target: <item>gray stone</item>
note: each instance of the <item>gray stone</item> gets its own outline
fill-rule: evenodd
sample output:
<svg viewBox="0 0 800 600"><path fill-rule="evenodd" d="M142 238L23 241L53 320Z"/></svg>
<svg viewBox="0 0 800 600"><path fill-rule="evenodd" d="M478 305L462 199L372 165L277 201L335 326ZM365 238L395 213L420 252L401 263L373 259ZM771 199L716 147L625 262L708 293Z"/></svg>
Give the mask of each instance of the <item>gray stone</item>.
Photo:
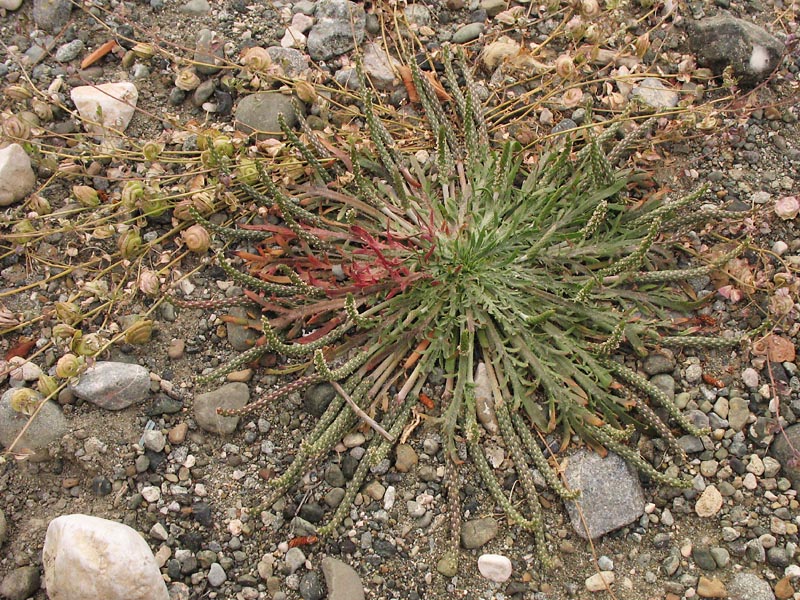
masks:
<svg viewBox="0 0 800 600"><path fill-rule="evenodd" d="M312 415L318 417L322 415L330 403L336 395L335 389L328 383L321 383L307 388L303 396L303 406L306 411Z"/></svg>
<svg viewBox="0 0 800 600"><path fill-rule="evenodd" d="M644 372L649 376L665 373L672 373L675 367L675 362L674 358L662 353L652 353L644 360L643 367Z"/></svg>
<svg viewBox="0 0 800 600"><path fill-rule="evenodd" d="M224 570L220 564L215 562L210 566L207 578L208 582L210 586L214 587L218 587L224 583L227 579L227 576Z"/></svg>
<svg viewBox="0 0 800 600"><path fill-rule="evenodd" d="M326 470L324 476L325 481L332 487L342 487L345 485L346 481L340 467L335 464L331 464Z"/></svg>
<svg viewBox="0 0 800 600"><path fill-rule="evenodd" d="M407 444L399 444L396 449L395 467L399 473L408 473L418 462L418 456L412 447Z"/></svg>
<svg viewBox="0 0 800 600"><path fill-rule="evenodd" d="M480 8L485 11L489 17L494 17L498 14L506 9L507 5L506 0L481 0L480 4Z"/></svg>
<svg viewBox="0 0 800 600"><path fill-rule="evenodd" d="M241 352L251 349L259 336L260 323L255 320L248 318L247 311L241 307L234 307L230 309L229 315L233 318L226 322L226 328L227 340L234 349Z"/></svg>
<svg viewBox="0 0 800 600"><path fill-rule="evenodd" d="M326 505L332 508L336 508L342 501L346 493L344 487L334 487L326 493L323 499Z"/></svg>
<svg viewBox="0 0 800 600"><path fill-rule="evenodd" d="M8 531L6 518L4 513L2 509L0 509L0 547L6 541L7 537L7 531Z"/></svg>
<svg viewBox="0 0 800 600"><path fill-rule="evenodd" d="M306 557L301 548L295 547L289 549L286 554L284 559L289 574L292 574L305 565Z"/></svg>
<svg viewBox="0 0 800 600"><path fill-rule="evenodd" d="M578 499L566 503L567 508L573 527L581 537L594 539L636 521L643 514L645 502L640 483L635 471L619 456L610 451L604 459L594 452L582 450L569 457L565 475L569 489L580 490L581 494Z"/></svg>
<svg viewBox="0 0 800 600"><path fill-rule="evenodd" d="M147 398L150 392L150 375L147 369L139 365L106 361L99 361L89 368L79 377L78 381L70 385L71 391L78 397L86 401L108 410L119 410L141 402Z"/></svg>
<svg viewBox="0 0 800 600"><path fill-rule="evenodd" d="M22 4L22 0L0 0L0 8L4 9L8 11L14 11L18 9Z"/></svg>
<svg viewBox="0 0 800 600"><path fill-rule="evenodd" d="M366 16L363 7L348 0L318 0L315 16L317 20L308 35L307 42L307 48L312 60L327 60L345 53L353 49L363 41L365 33Z"/></svg>
<svg viewBox="0 0 800 600"><path fill-rule="evenodd" d="M0 149L0 207L8 206L24 198L32 191L36 183L36 177L31 166L31 159L20 144L13 143L4 148Z"/></svg>
<svg viewBox="0 0 800 600"><path fill-rule="evenodd" d="M650 382L667 395L670 400L674 400L675 396L675 381L672 375L664 373L665 374L658 374L650 378Z"/></svg>
<svg viewBox="0 0 800 600"><path fill-rule="evenodd" d="M717 568L717 564L709 548L704 546L695 545L692 549L692 557L695 563L702 569L708 571L714 570Z"/></svg>
<svg viewBox="0 0 800 600"><path fill-rule="evenodd" d="M491 517L477 519L468 521L462 524L461 531L461 543L464 548L469 549L475 549L484 545L497 536L499 527L497 521Z"/></svg>
<svg viewBox="0 0 800 600"><path fill-rule="evenodd" d="M232 433L237 427L239 420L238 416L227 417L217 414L217 408L232 409L242 408L249 402L249 389L247 385L239 382L224 385L217 389L196 396L194 400L194 413L198 426L207 431L223 435Z"/></svg>
<svg viewBox="0 0 800 600"><path fill-rule="evenodd" d="M396 79L394 67L397 65L397 61L390 57L379 43L370 42L365 44L362 49L363 53L363 62L364 70L369 80L376 89L385 91L393 88Z"/></svg>
<svg viewBox="0 0 800 600"><path fill-rule="evenodd" d="M741 572L736 574L728 584L727 589L730 600L775 600L774 594L768 583L760 578L756 575L749 573Z"/></svg>
<svg viewBox="0 0 800 600"><path fill-rule="evenodd" d="M671 108L677 106L679 99L678 93L668 87L659 79L651 77L645 78L634 87L631 93L634 97L638 98L649 107L657 109L664 108Z"/></svg>
<svg viewBox="0 0 800 600"><path fill-rule="evenodd" d="M781 433L777 435L771 448L771 452L774 458L780 462L785 476L791 481L795 490L800 491L800 424L796 424L787 428Z"/></svg>
<svg viewBox="0 0 800 600"><path fill-rule="evenodd" d="M198 31L194 56L194 68L198 73L206 75L212 75L218 73L224 63L223 54L223 41L215 33L205 28Z"/></svg>
<svg viewBox="0 0 800 600"><path fill-rule="evenodd" d="M430 11L424 4L418 3L414 3L404 8L403 10L405 18L409 25L419 27L431 26L432 20Z"/></svg>
<svg viewBox="0 0 800 600"><path fill-rule="evenodd" d="M290 128L298 122L292 102L291 96L282 94L278 92L258 92L246 96L240 100L235 110L236 128L245 133L265 137L269 136L273 137L282 135L278 119L279 114L283 115Z"/></svg>
<svg viewBox="0 0 800 600"><path fill-rule="evenodd" d="M76 39L72 41L62 45L57 50L55 54L56 61L63 63L69 62L77 58L84 49L86 47L82 39Z"/></svg>
<svg viewBox="0 0 800 600"><path fill-rule="evenodd" d="M287 78L295 78L299 77L309 69L309 63L305 54L297 49L291 48L285 48L278 46L267 47L267 52L274 63L278 64Z"/></svg>
<svg viewBox="0 0 800 600"><path fill-rule="evenodd" d="M698 437L686 434L677 439L678 445L687 453L691 454L701 452L705 449L702 440Z"/></svg>
<svg viewBox="0 0 800 600"><path fill-rule="evenodd" d="M208 13L212 9L208 1L209 0L191 0L179 8L180 12L191 15L200 16Z"/></svg>
<svg viewBox="0 0 800 600"><path fill-rule="evenodd" d="M720 75L726 67L732 66L734 76L743 86L754 86L766 79L779 63L783 55L784 45L776 38L760 27L748 21L736 18L728 14L724 14L689 23L687 29L691 50L696 53L698 65L711 68L716 75Z"/></svg>
<svg viewBox="0 0 800 600"><path fill-rule="evenodd" d="M215 89L215 82L213 79L209 79L200 83L200 84L194 91L192 97L192 102L195 106L200 107L214 95Z"/></svg>
<svg viewBox="0 0 800 600"><path fill-rule="evenodd" d="M321 567L325 580L328 592L328 596L327 600L365 600L363 585L358 574L352 567L337 559L330 557L326 557L322 560Z"/></svg>
<svg viewBox="0 0 800 600"><path fill-rule="evenodd" d="M318 574L312 571L304 574L300 581L298 590L301 596L305 600L322 600L324 593L323 587Z"/></svg>
<svg viewBox="0 0 800 600"><path fill-rule="evenodd" d="M41 409L24 434L13 448L15 452L23 453L27 451L36 452L45 448L51 443L58 440L68 432L68 423L59 406L54 401L49 401ZM14 390L7 390L0 398L0 445L9 448L19 433L30 419L28 415L16 412L10 407L10 399Z"/></svg>
<svg viewBox="0 0 800 600"><path fill-rule="evenodd" d="M9 600L24 600L34 595L39 588L41 584L39 570L36 566L23 566L13 570L5 577L0 585L0 596Z"/></svg>
<svg viewBox="0 0 800 600"><path fill-rule="evenodd" d="M469 23L461 27L453 34L452 41L453 43L462 44L467 43L476 39L484 32L484 23Z"/></svg>
<svg viewBox="0 0 800 600"><path fill-rule="evenodd" d="M142 437L145 448L154 452L160 452L165 449L166 441L166 437L163 432L157 429L145 431Z"/></svg>
<svg viewBox="0 0 800 600"><path fill-rule="evenodd" d="M50 33L56 33L64 27L69 20L73 4L70 0L34 0L33 9L33 17L34 21L38 27Z"/></svg>

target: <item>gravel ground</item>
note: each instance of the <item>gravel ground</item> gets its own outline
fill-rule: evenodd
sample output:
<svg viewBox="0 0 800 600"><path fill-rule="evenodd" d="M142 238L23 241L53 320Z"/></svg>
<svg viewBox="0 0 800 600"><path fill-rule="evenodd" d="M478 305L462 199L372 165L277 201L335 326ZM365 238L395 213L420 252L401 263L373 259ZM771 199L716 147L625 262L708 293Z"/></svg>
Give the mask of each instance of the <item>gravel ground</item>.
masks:
<svg viewBox="0 0 800 600"><path fill-rule="evenodd" d="M206 311L176 310L166 303L158 310L155 337L145 347L121 346L105 359L139 364L150 370L152 391L146 402L111 414L64 391L59 398L70 429L47 460L0 463L0 581L28 565L40 566L45 529L54 516L80 512L123 522L144 534L162 568L172 598L325 598L321 559L334 555L355 568L370 598L562 599L601 596L640 600L730 596L751 599L799 598L797 484L792 488L790 453L776 453L774 441L800 416L800 378L794 356L769 360L757 350L651 357L649 374L674 393L678 405L713 431L707 438L682 438L695 479L693 489L684 492L645 485L646 513L636 522L589 544L575 533L559 500L543 492L552 567L544 572L535 562L531 538L507 526L477 479L465 482L465 520L493 517L499 529L480 549L462 550L460 575L449 579L437 573L436 561L446 548L444 462L438 437L421 425L399 453L361 490L341 537L289 550L288 541L324 518L337 501L367 438L360 432L349 436L304 479L300 488L259 516L250 513L269 478L290 464L295 449L316 420L306 409L315 399L297 395L281 406L268 406L256 417L242 417L234 433L214 434L197 425L195 376L225 360L247 332ZM139 91L139 110L126 133L131 139L152 140L164 128L195 122L230 122L230 115L210 112L175 90L173 64L165 57L125 65L124 54L82 71L76 67L87 51L118 34L158 43L178 56L192 57L199 28L217 31L223 55L233 59L247 46L278 44L293 13L311 12L312 1L249 4L232 0L207 6L203 1L133 3L97 2L79 12L44 45L52 49L36 62L34 41L50 35L36 29L29 0L19 10L7 12L0 23L0 37L6 45L2 76L10 83L19 82L20 60L38 87L45 88L62 75L67 86L132 78ZM676 137L657 148L659 155L637 157L651 168L660 188L684 189L706 181L717 198L757 209L753 217L718 233L749 234L763 251L746 255L755 280L769 282L781 271L795 272L800 262L800 241L794 220L777 218L775 202L797 192L800 145L793 63L789 57L772 80L742 101L724 101L714 136ZM431 41L462 35L474 52L496 40L503 27L494 17L508 5L490 2L465 6L461 0L447 0L447 5L429 4L433 19L417 33ZM758 325L761 295L753 294L736 303L722 295L702 310L701 327L741 330ZM778 2L728 6L740 17L791 27L795 12ZM507 555L514 567L510 581L500 584L481 577L476 566L479 554ZM41 278L36 265L22 265L17 256L3 258L3 287L6 291ZM190 277L191 283L211 297L224 295L224 273L212 266ZM275 383L275 376L244 370L230 379L246 382L252 399ZM655 32L666 50L683 47L681 28L665 27ZM794 347L800 329L794 308L783 322L781 335ZM680 9L695 17L715 13L729 2L720 0L713 6L697 3ZM598 571L614 573L613 593L594 590ZM722 283L709 279L691 283L695 294L716 293ZM332 74L348 62L342 57L317 62L322 71ZM699 253L708 249L712 240L701 232L689 240ZM21 311L26 295L4 297L9 308ZM37 339L49 339L48 324L25 332ZM41 291L54 300L63 291L58 284ZM541 111L530 128L551 127ZM226 97L213 94L205 98L222 110ZM41 367L52 366L58 357L51 352L40 359ZM367 20L368 37L381 38L371 19ZM547 29L544 19L533 25L534 37ZM642 443L644 453L657 454L659 448ZM11 337L0 340L5 351Z"/></svg>

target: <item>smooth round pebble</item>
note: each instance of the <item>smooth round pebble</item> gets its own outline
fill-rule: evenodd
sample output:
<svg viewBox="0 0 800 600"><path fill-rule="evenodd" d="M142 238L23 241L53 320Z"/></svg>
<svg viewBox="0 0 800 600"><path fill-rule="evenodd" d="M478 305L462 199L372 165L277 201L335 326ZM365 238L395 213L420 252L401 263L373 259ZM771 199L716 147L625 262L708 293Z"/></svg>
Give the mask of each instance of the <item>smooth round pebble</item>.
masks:
<svg viewBox="0 0 800 600"><path fill-rule="evenodd" d="M507 581L510 577L512 573L512 564L509 558L498 554L483 554L478 559L478 568L481 575L487 579L500 583Z"/></svg>

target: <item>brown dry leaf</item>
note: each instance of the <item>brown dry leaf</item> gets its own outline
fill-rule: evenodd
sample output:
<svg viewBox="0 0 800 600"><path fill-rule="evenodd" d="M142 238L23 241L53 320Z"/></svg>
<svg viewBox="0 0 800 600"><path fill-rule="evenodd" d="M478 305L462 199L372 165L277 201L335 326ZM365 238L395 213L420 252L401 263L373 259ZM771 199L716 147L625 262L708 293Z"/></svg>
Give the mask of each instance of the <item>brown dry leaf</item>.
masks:
<svg viewBox="0 0 800 600"><path fill-rule="evenodd" d="M772 362L792 362L795 360L796 350L794 343L788 338L774 334L770 334L752 344L752 353L757 356L766 356Z"/></svg>

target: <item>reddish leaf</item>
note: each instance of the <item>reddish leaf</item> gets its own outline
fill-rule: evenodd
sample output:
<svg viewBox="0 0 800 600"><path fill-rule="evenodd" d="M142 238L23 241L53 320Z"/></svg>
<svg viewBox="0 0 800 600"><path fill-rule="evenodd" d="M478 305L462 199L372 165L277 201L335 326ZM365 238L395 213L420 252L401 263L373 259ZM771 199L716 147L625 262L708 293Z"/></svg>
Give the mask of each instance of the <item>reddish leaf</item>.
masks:
<svg viewBox="0 0 800 600"><path fill-rule="evenodd" d="M4 356L5 360L9 360L14 357L19 357L26 358L30 352L35 346L35 341L27 338L20 338L18 342L8 350Z"/></svg>

